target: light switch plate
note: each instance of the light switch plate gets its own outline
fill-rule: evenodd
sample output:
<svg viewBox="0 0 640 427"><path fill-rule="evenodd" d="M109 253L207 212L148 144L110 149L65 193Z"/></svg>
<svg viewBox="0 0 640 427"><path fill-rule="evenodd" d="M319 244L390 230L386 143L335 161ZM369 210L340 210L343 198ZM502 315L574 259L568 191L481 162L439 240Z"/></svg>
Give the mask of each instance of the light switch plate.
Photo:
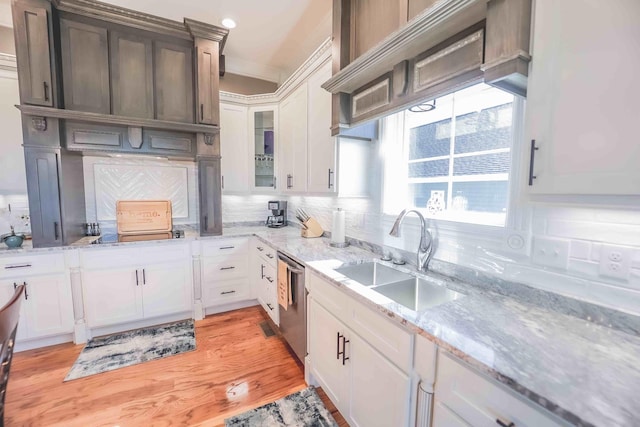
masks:
<svg viewBox="0 0 640 427"><path fill-rule="evenodd" d="M625 280L629 279L632 252L630 248L620 246L603 244L600 250L600 268L599 273L601 276Z"/></svg>
<svg viewBox="0 0 640 427"><path fill-rule="evenodd" d="M570 245L570 240L545 237L534 237L533 245L532 262L535 264L543 266L566 270L568 265Z"/></svg>

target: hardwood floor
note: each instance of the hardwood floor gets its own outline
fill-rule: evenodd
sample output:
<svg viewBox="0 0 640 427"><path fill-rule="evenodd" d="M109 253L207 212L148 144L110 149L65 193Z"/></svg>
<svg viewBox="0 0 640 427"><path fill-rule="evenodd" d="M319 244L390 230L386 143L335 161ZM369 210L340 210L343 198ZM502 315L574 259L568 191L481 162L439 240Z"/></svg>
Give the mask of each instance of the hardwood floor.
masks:
<svg viewBox="0 0 640 427"><path fill-rule="evenodd" d="M272 401L305 388L303 367L294 359L285 343L278 336L265 338L258 324L267 318L259 306L215 315L196 323L197 350L190 352L63 383L64 378L82 349L82 345L66 344L18 353L14 356L6 398L5 425L12 426L222 426L226 418ZM321 397L340 426L348 426L321 389Z"/></svg>

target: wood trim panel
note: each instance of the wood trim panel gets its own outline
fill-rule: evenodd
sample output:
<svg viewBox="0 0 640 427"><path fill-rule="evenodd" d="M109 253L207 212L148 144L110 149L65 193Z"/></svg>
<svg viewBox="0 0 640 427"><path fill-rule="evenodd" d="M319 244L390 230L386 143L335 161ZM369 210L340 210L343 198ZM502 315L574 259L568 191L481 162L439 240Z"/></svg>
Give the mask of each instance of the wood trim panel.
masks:
<svg viewBox="0 0 640 427"><path fill-rule="evenodd" d="M21 105L16 107L25 114L35 116L53 117L54 118L109 124L157 129L161 129L191 132L200 132L210 134L214 134L219 132L219 126L177 122L148 119L135 118L77 111L35 106Z"/></svg>

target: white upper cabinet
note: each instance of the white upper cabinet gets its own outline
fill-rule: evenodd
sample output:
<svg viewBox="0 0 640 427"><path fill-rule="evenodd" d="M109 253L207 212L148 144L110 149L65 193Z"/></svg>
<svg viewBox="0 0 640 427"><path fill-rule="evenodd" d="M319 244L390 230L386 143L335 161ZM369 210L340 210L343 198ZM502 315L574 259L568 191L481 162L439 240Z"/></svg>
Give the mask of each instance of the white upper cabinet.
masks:
<svg viewBox="0 0 640 427"><path fill-rule="evenodd" d="M308 90L305 82L280 103L279 133L280 137L279 160L279 190L286 192L305 192L307 187L307 110Z"/></svg>
<svg viewBox="0 0 640 427"><path fill-rule="evenodd" d="M320 86L331 77L331 63L327 62L309 78L308 83L308 160L308 191L315 193L332 193L336 191L336 143L335 138L331 136L331 94Z"/></svg>
<svg viewBox="0 0 640 427"><path fill-rule="evenodd" d="M535 0L534 7L532 62L528 82L526 125L526 154L524 164L525 178L533 177L524 184L532 194L640 195L640 147L637 136L637 122L640 117L640 81L637 76L640 65L640 26L638 22L640 3L636 0L616 0L615 5L595 0ZM530 169L530 155L533 151L533 170ZM530 151L532 139L537 149Z"/></svg>
<svg viewBox="0 0 640 427"><path fill-rule="evenodd" d="M276 164L277 160L276 151L278 144L277 140L276 125L278 118L278 109L276 104L271 105L253 107L249 108L249 124L248 128L250 133L251 166L249 173L251 184L251 188L255 191L265 192L277 189L276 168Z"/></svg>
<svg viewBox="0 0 640 427"><path fill-rule="evenodd" d="M222 184L223 192L245 192L249 190L249 175L248 146L249 142L248 133L248 110L246 106L240 106L220 103L220 123L221 127L220 134L221 166Z"/></svg>

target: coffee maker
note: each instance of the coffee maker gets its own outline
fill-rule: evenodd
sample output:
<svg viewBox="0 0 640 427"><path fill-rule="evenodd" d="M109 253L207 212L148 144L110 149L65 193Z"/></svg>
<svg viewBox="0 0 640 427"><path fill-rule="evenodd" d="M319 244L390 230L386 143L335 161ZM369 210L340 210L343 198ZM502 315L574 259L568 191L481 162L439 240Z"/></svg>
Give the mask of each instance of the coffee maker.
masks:
<svg viewBox="0 0 640 427"><path fill-rule="evenodd" d="M268 201L268 209L271 209L272 215L268 216L266 223L266 227L277 228L287 226L287 201Z"/></svg>

